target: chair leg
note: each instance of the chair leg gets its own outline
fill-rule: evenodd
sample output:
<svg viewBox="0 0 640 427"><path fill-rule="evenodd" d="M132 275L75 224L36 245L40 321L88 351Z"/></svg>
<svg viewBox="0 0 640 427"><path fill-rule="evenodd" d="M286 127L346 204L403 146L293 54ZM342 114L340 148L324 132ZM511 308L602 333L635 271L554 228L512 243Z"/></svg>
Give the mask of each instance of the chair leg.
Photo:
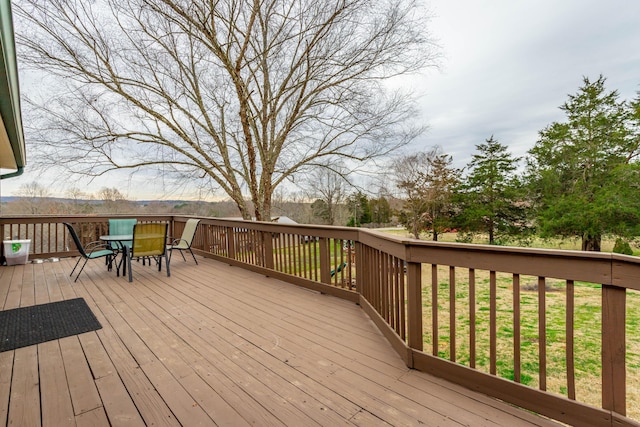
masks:
<svg viewBox="0 0 640 427"><path fill-rule="evenodd" d="M167 276L170 277L170 256L167 256L166 252L165 254L165 260L166 264Z"/></svg>
<svg viewBox="0 0 640 427"><path fill-rule="evenodd" d="M77 280L79 277L79 276L83 270L87 263L89 259L90 258L85 258L85 262L83 264L74 281L75 282L77 282Z"/></svg>
<svg viewBox="0 0 640 427"><path fill-rule="evenodd" d="M121 252L121 258L118 262L117 259L117 255L114 261L116 265L116 274L118 278L120 275L120 270L122 266L122 273L123 277L125 275L126 265L125 256L125 252Z"/></svg>
<svg viewBox="0 0 640 427"><path fill-rule="evenodd" d="M192 251L191 247L189 247L189 250L196 264L198 264L198 262L193 252Z"/></svg>
<svg viewBox="0 0 640 427"><path fill-rule="evenodd" d="M128 251L125 252L126 262L126 266L128 269L128 278L129 282L132 282L132 272L131 257L128 252Z"/></svg>
<svg viewBox="0 0 640 427"><path fill-rule="evenodd" d="M83 258L84 257L79 257L75 265L70 274L70 277L74 275L73 274L77 267L79 263Z"/></svg>
<svg viewBox="0 0 640 427"><path fill-rule="evenodd" d="M117 261L118 252L113 251L115 252L111 255L108 255L106 258L107 265L108 267L108 271L111 271L113 268L114 263L118 268Z"/></svg>

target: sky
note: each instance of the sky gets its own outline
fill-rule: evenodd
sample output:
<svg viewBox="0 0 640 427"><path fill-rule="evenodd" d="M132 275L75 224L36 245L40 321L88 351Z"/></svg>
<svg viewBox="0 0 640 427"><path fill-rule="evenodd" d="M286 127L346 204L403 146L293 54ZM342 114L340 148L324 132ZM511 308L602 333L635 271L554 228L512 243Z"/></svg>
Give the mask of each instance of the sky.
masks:
<svg viewBox="0 0 640 427"><path fill-rule="evenodd" d="M408 151L426 150L436 145L452 156L455 167L463 167L470 161L476 146L492 136L517 157L523 156L535 144L539 131L555 121L564 121L565 117L559 108L571 94L577 93L585 76L593 81L601 74L607 79L606 88L619 91L621 100L632 100L640 90L640 0L432 0L427 3L432 17L428 30L440 47L441 58L437 69L431 68L403 80L413 92L419 95L420 119L429 129L408 147ZM109 175L88 185L85 191L95 193L103 187L113 187L116 182L120 191L131 199L162 198L162 188L142 184L137 177ZM0 181L1 196L11 196L21 184L36 181L50 185L53 194L61 191L53 181L27 167L27 171L21 178ZM175 198L180 195L172 194L163 198Z"/></svg>
<svg viewBox="0 0 640 427"><path fill-rule="evenodd" d="M439 70L431 70L413 78L412 83L421 94L420 106L429 130L414 142L411 148L418 150L439 145L452 156L455 167L463 167L470 161L476 146L492 136L517 157L524 156L537 140L538 132L555 121L565 121L564 113L558 108L568 99L568 95L577 93L585 76L594 82L601 73L607 80L606 89L619 91L620 99L632 100L640 90L640 1L632 0L595 1L591 0L434 0L430 2L433 16L431 32L441 46L443 58Z"/></svg>

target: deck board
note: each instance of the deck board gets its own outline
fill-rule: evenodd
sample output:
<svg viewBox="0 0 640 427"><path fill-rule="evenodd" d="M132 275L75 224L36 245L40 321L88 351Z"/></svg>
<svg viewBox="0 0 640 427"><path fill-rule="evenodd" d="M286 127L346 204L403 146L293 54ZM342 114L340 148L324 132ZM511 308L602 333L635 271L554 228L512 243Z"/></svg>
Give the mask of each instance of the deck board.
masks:
<svg viewBox="0 0 640 427"><path fill-rule="evenodd" d="M20 300L22 292L22 278L23 266L17 266L9 269L12 270L10 275L6 275L9 281L9 288L6 295L4 309L11 309L20 307ZM1 279L5 279L4 275Z"/></svg>
<svg viewBox="0 0 640 427"><path fill-rule="evenodd" d="M65 392L69 387L65 373L65 369L62 352L58 341L54 341L46 342L38 345L39 373L39 378L41 390L42 413L43 425L55 427L58 426L75 426L75 417L71 397L69 393Z"/></svg>
<svg viewBox="0 0 640 427"><path fill-rule="evenodd" d="M67 375L67 382L69 391L73 405L75 416L102 406L101 398L94 382L94 378L81 345L77 336L72 336L58 340L62 351L62 355Z"/></svg>
<svg viewBox="0 0 640 427"><path fill-rule="evenodd" d="M364 312L355 304L205 258L197 266L178 257L171 265L171 277L151 266L133 262L134 281L130 283L97 261L89 262L76 283L69 275L76 259L0 268L0 308L7 309L80 297L84 298L104 328L100 330L11 351L0 353L0 425L150 425L159 426L200 425L303 425L308 426L361 425L472 425L476 426L555 425L548 420L423 373L408 369Z"/></svg>
<svg viewBox="0 0 640 427"><path fill-rule="evenodd" d="M37 346L35 345L14 350L14 358L11 389L9 402L8 425L23 426L34 426L39 424L41 420L40 405Z"/></svg>
<svg viewBox="0 0 640 427"><path fill-rule="evenodd" d="M75 417L76 427L110 427L109 421L103 407L87 412Z"/></svg>
<svg viewBox="0 0 640 427"><path fill-rule="evenodd" d="M14 358L14 351L0 352L0 425L8 425L7 419L9 408L9 400L11 389L12 378Z"/></svg>

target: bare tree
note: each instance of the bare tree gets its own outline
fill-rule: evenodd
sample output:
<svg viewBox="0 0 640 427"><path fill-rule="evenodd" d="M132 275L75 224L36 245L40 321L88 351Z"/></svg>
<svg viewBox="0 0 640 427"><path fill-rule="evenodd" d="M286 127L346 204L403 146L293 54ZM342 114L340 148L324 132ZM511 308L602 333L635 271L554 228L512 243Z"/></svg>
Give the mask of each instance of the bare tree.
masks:
<svg viewBox="0 0 640 427"><path fill-rule="evenodd" d="M79 188L77 187L73 187L69 189L66 192L67 197L72 200L74 204L77 204L82 201L90 198L90 195Z"/></svg>
<svg viewBox="0 0 640 427"><path fill-rule="evenodd" d="M67 197L71 200L71 205L67 207L73 212L70 213L85 213L85 214L93 212L93 206L87 201L93 198L93 196L83 191L77 187L73 187L68 189L66 193Z"/></svg>
<svg viewBox="0 0 640 427"><path fill-rule="evenodd" d="M400 221L411 233L417 239L419 239L421 231L427 226L427 220L428 204L425 195L425 191L428 181L427 175L429 167L429 157L434 154L425 152L419 152L413 154L407 155L397 159L393 162L391 169L395 175L396 185L401 194L404 201L403 206L400 212Z"/></svg>
<svg viewBox="0 0 640 427"><path fill-rule="evenodd" d="M34 182L22 184L15 193L14 195L21 198L18 209L20 213L33 214L39 214L50 213L51 199L50 201L51 194L48 188L35 181Z"/></svg>
<svg viewBox="0 0 640 427"><path fill-rule="evenodd" d="M75 173L98 176L115 169L155 168L178 182L223 190L238 206L244 218L250 218L252 206L257 219L269 219L273 191L294 174L341 156L360 162L384 155L413 138L421 130L409 123L416 115L412 95L390 90L381 83L390 78L435 65L436 52L427 32L427 11L417 0L220 0L215 2L200 0L16 0L15 5L21 59L29 65L63 78L68 86L40 99L30 98L30 108L40 120L33 122L30 138L39 141L48 164L58 164Z"/></svg>
<svg viewBox="0 0 640 427"><path fill-rule="evenodd" d="M438 235L449 227L453 213L453 199L454 191L459 181L460 171L452 167L452 156L442 153L441 147L437 146L426 152L419 152L396 159L393 165L392 170L396 177L396 185L403 195L404 203L400 213L401 221L411 232L415 238L419 238L420 232L427 229L431 232L434 242L438 240Z"/></svg>
<svg viewBox="0 0 640 427"><path fill-rule="evenodd" d="M322 219L327 225L335 225L339 207L343 202L346 197L346 190L347 182L345 176L345 168L341 165L335 165L331 167L319 167L310 173L307 177L305 186L310 197L316 199L312 206L314 211L314 215Z"/></svg>
<svg viewBox="0 0 640 427"><path fill-rule="evenodd" d="M102 201L104 208L107 213L120 213L131 210L131 203L127 199L125 195L120 192L117 188L111 188L103 187L97 194L96 198Z"/></svg>

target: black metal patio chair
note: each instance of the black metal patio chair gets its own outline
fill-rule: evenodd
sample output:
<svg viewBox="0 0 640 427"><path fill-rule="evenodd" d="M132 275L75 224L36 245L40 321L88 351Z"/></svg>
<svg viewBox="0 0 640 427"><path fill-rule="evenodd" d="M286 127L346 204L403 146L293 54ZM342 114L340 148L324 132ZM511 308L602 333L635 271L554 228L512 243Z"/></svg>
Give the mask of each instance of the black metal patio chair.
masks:
<svg viewBox="0 0 640 427"><path fill-rule="evenodd" d="M112 259L117 253L113 250L105 243L100 241L91 242L84 246L82 244L78 235L72 225L68 223L64 223L76 246L81 256L77 261L76 264L70 274L71 277L78 266L80 261L84 259L84 262L74 281L75 283L83 270L88 260L106 257L108 266L111 266Z"/></svg>

